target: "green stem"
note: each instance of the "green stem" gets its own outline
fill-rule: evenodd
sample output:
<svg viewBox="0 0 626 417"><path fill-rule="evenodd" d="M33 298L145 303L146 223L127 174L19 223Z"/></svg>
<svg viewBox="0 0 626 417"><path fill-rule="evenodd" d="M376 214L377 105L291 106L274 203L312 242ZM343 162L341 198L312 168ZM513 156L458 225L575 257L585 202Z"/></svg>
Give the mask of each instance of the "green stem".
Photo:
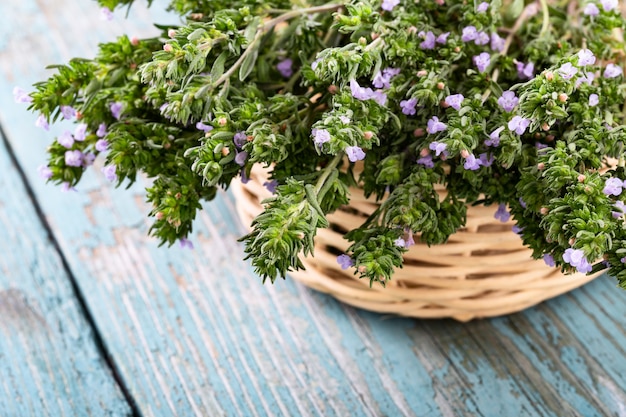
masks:
<svg viewBox="0 0 626 417"><path fill-rule="evenodd" d="M550 23L549 7L548 6L547 0L540 0L540 2L542 10L543 17L541 30L539 36L540 37L546 33L548 32Z"/></svg>
<svg viewBox="0 0 626 417"><path fill-rule="evenodd" d="M324 169L321 176L318 179L315 185L315 190L318 194L323 187L327 179L343 158L345 153L339 152L333 159Z"/></svg>

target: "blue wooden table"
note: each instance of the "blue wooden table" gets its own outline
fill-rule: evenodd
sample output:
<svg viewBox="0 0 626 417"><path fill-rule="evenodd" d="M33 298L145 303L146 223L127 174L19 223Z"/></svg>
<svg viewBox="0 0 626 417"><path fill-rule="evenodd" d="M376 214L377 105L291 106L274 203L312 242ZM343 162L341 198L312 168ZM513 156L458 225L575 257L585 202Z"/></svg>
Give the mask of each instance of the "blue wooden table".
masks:
<svg viewBox="0 0 626 417"><path fill-rule="evenodd" d="M289 281L263 286L242 258L242 249L236 240L245 230L233 216L233 200L226 192L199 218L194 250L160 248L146 234L148 226L141 184L128 191L114 190L95 168L74 193L45 185L36 173L52 135L33 126L35 117L13 102L11 92L15 84L25 88L47 75L44 65L64 62L72 56L93 56L96 44L123 33L140 36L154 33L149 23L158 12L133 7L128 21L119 11L112 22L100 20L95 2L72 0L2 0L0 10L0 416L396 416L626 416L626 292L617 289L614 280L605 276L580 289L517 315L463 324L447 320L417 321L359 311ZM168 15L157 15L161 22L173 21Z"/></svg>

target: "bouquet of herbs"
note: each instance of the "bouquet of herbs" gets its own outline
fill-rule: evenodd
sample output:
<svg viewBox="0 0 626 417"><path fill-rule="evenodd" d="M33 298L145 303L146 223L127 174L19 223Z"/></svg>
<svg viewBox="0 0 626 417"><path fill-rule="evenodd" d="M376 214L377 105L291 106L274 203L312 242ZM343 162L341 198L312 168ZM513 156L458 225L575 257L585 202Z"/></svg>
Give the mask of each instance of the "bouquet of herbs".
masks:
<svg viewBox="0 0 626 417"><path fill-rule="evenodd" d="M29 103L40 127L63 118L75 121L75 130L62 133L49 148L49 160L40 173L50 182L73 188L98 156L104 159L104 176L119 185L132 183L139 174L152 178L146 197L152 205L152 234L165 243L186 242L198 209L233 181L246 181L253 165L260 164L272 172L266 186L274 193L254 222L252 231L241 239L257 273L272 280L302 266L299 256L311 254L317 229L329 226L325 215L350 202L350 187L358 186L381 202L378 210L359 227L344 235L352 245L337 261L365 279L384 284L401 264L414 233L426 244L441 244L465 223L467 204L498 205L497 218L516 221L515 230L537 258L568 271L593 272L605 269L626 287L625 168L625 22L616 0L513 1L423 0L233 0L171 0L168 8L184 17L179 27L161 27L161 36L149 39L123 38L101 45L94 59L73 59L29 93L16 89L16 100ZM134 0L99 0L105 16ZM444 196L436 192L436 186L446 187Z"/></svg>

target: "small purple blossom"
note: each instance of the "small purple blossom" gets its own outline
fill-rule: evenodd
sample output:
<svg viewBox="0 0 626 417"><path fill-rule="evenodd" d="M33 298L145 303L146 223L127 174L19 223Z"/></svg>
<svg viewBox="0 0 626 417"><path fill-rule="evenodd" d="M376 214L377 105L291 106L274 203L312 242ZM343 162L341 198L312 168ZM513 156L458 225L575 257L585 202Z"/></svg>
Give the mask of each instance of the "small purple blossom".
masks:
<svg viewBox="0 0 626 417"><path fill-rule="evenodd" d="M523 231L523 228L517 225L517 224L512 227L512 232L516 234L521 235Z"/></svg>
<svg viewBox="0 0 626 417"><path fill-rule="evenodd" d="M71 120L75 117L76 113L76 111L73 107L64 105L60 107L61 112L63 116L66 120Z"/></svg>
<svg viewBox="0 0 626 417"><path fill-rule="evenodd" d="M500 204L495 214L494 213L494 217L502 222L507 222L510 218L510 214L507 210L505 204Z"/></svg>
<svg viewBox="0 0 626 417"><path fill-rule="evenodd" d="M345 148L345 151L348 157L348 158L351 162L355 162L364 159L366 155L364 151L358 146L350 146Z"/></svg>
<svg viewBox="0 0 626 417"><path fill-rule="evenodd" d="M357 81L353 79L350 81L350 85L351 93L353 97L359 100L367 100L373 97L374 93L371 88L364 88L359 85Z"/></svg>
<svg viewBox="0 0 626 417"><path fill-rule="evenodd" d="M107 140L103 139L99 139L96 143L95 145L95 149L99 152L105 152L108 148L109 144Z"/></svg>
<svg viewBox="0 0 626 417"><path fill-rule="evenodd" d="M435 48L435 46L436 38L432 31L428 31L423 35L424 39L425 40L419 44L420 48L426 50L430 50Z"/></svg>
<svg viewBox="0 0 626 417"><path fill-rule="evenodd" d="M440 156L440 154L446 150L447 146L447 144L435 141L429 144L429 149L435 151L436 155L436 156Z"/></svg>
<svg viewBox="0 0 626 417"><path fill-rule="evenodd" d="M415 115L416 111L417 99L413 98L408 99L410 100L403 100L400 102L400 106L402 110L402 113L406 115Z"/></svg>
<svg viewBox="0 0 626 417"><path fill-rule="evenodd" d="M478 170L480 167L480 160L476 158L473 154L469 154L465 160L463 167L467 170L473 170L471 171Z"/></svg>
<svg viewBox="0 0 626 417"><path fill-rule="evenodd" d="M518 77L521 79L532 79L534 76L534 63L529 61L526 65L522 62L515 60L514 61L518 73Z"/></svg>
<svg viewBox="0 0 626 417"><path fill-rule="evenodd" d="M32 98L26 91L21 88L16 86L17 87L14 87L12 93L13 91L14 101L17 103L28 103L32 102Z"/></svg>
<svg viewBox="0 0 626 417"><path fill-rule="evenodd" d="M248 157L248 152L244 151L240 151L242 152L237 152L234 160L235 162L236 163L241 166L244 166Z"/></svg>
<svg viewBox="0 0 626 417"><path fill-rule="evenodd" d="M78 167L82 166L84 154L79 150L67 150L64 155L65 163L68 166L74 167Z"/></svg>
<svg viewBox="0 0 626 417"><path fill-rule="evenodd" d="M378 72L374 77L372 83L375 87L380 89L382 88L386 89L390 88L390 83L392 78L399 74L401 70L398 68L394 68L388 67L383 70Z"/></svg>
<svg viewBox="0 0 626 417"><path fill-rule="evenodd" d="M196 129L200 130L206 133L207 132L209 132L213 130L213 126L206 124L200 121L195 124Z"/></svg>
<svg viewBox="0 0 626 417"><path fill-rule="evenodd" d="M504 48L505 44L505 39L501 37L496 33L495 32L491 34L491 40L490 45L491 49L497 52L501 52Z"/></svg>
<svg viewBox="0 0 626 417"><path fill-rule="evenodd" d="M63 146L63 147L68 148L68 149L72 147L74 143L74 137L73 137L71 132L66 130L57 138L57 142Z"/></svg>
<svg viewBox="0 0 626 417"><path fill-rule="evenodd" d="M110 110L113 117L118 120L120 119L121 114L123 107L123 103L121 102L114 102L110 104Z"/></svg>
<svg viewBox="0 0 626 417"><path fill-rule="evenodd" d="M604 11L608 12L617 8L618 6L618 0L600 0L600 2L604 10Z"/></svg>
<svg viewBox="0 0 626 417"><path fill-rule="evenodd" d="M480 46L485 45L490 43L490 35L483 31L479 31L481 32L478 32L474 41L475 44Z"/></svg>
<svg viewBox="0 0 626 417"><path fill-rule="evenodd" d="M77 141L84 141L86 136L87 125L85 123L81 123L76 126L74 134L74 139Z"/></svg>
<svg viewBox="0 0 626 417"><path fill-rule="evenodd" d="M406 248L406 243L404 239L400 237L394 241L394 244L398 247L402 248Z"/></svg>
<svg viewBox="0 0 626 417"><path fill-rule="evenodd" d="M535 145L536 149L540 150L543 149L547 148L548 146L549 145L540 142L536 142Z"/></svg>
<svg viewBox="0 0 626 417"><path fill-rule="evenodd" d="M623 201L619 200L615 202L614 207L617 211L612 211L612 217L615 218L619 218L623 216L626 211L626 206Z"/></svg>
<svg viewBox="0 0 626 417"><path fill-rule="evenodd" d="M40 114L36 120L35 122L35 126L38 127L42 128L47 131L49 130L49 124L45 115L41 114Z"/></svg>
<svg viewBox="0 0 626 417"><path fill-rule="evenodd" d="M520 197L518 200L520 205L523 209L526 209L527 207L527 205L525 201Z"/></svg>
<svg viewBox="0 0 626 417"><path fill-rule="evenodd" d="M611 195L618 196L622 193L623 187L623 181L618 178L610 178L606 180L604 190L603 188L603 193L606 195Z"/></svg>
<svg viewBox="0 0 626 417"><path fill-rule="evenodd" d="M96 136L100 138L106 136L107 132L107 127L105 123L101 123L98 128L96 132Z"/></svg>
<svg viewBox="0 0 626 417"><path fill-rule="evenodd" d="M437 116L433 116L432 118L428 120L427 125L427 132L430 134L434 134L438 132L444 131L447 129L447 125L439 121L439 119ZM438 153L437 156L439 155Z"/></svg>
<svg viewBox="0 0 626 417"><path fill-rule="evenodd" d="M66 193L66 192L75 191L73 192L78 191L73 187L71 186L69 182L63 182L61 186L61 192Z"/></svg>
<svg viewBox="0 0 626 417"><path fill-rule="evenodd" d="M489 3L485 2L481 2L477 7L476 11L479 13L483 13L487 11L489 7Z"/></svg>
<svg viewBox="0 0 626 417"><path fill-rule="evenodd" d="M186 238L181 238L179 241L180 247L184 249L188 249L193 250L194 248L193 242Z"/></svg>
<svg viewBox="0 0 626 417"><path fill-rule="evenodd" d="M277 180L274 179L274 180L264 182L263 184L266 189L273 194L274 194L278 185L279 184Z"/></svg>
<svg viewBox="0 0 626 417"><path fill-rule="evenodd" d="M594 93L589 96L589 106L594 107L599 103L599 96L596 94Z"/></svg>
<svg viewBox="0 0 626 417"><path fill-rule="evenodd" d="M592 267L584 256L583 250L579 249L567 248L563 256L563 260L567 263L576 268L579 272L583 273L587 273L591 271Z"/></svg>
<svg viewBox="0 0 626 417"><path fill-rule="evenodd" d="M344 115L338 117L343 124L347 124L346 125L351 123L351 119L348 117Z"/></svg>
<svg viewBox="0 0 626 417"><path fill-rule="evenodd" d="M342 254L337 257L337 263L340 265L343 270L345 270L353 266L354 264L353 260L347 255L346 254Z"/></svg>
<svg viewBox="0 0 626 417"><path fill-rule="evenodd" d="M508 122L508 126L509 130L514 132L518 134L518 135L522 135L526 130L530 124L530 119L524 118L519 116L515 116Z"/></svg>
<svg viewBox="0 0 626 417"><path fill-rule="evenodd" d="M107 21L111 21L114 17L112 10L111 10L107 7L102 7L100 10L100 15L101 19Z"/></svg>
<svg viewBox="0 0 626 417"><path fill-rule="evenodd" d="M433 159L431 154L427 154L427 155L421 157L417 160L417 164L421 165L427 168L433 168L434 164Z"/></svg>
<svg viewBox="0 0 626 417"><path fill-rule="evenodd" d="M53 175L53 173L49 166L45 165L40 165L37 170L39 175L41 178L46 180L50 179Z"/></svg>
<svg viewBox="0 0 626 417"><path fill-rule="evenodd" d="M578 59L578 64L579 66L583 66L594 65L596 61L596 57L594 56L593 52L588 49L582 49L577 53Z"/></svg>
<svg viewBox="0 0 626 417"><path fill-rule="evenodd" d="M392 11L400 2L400 0L383 0L382 2L381 9L385 10L386 11Z"/></svg>
<svg viewBox="0 0 626 417"><path fill-rule="evenodd" d="M547 266L552 267L556 266L555 260L551 254L544 254L543 258L544 262Z"/></svg>
<svg viewBox="0 0 626 417"><path fill-rule="evenodd" d="M489 54L485 52L482 53L473 57L473 61L477 68L480 73L484 72L490 64L491 63Z"/></svg>
<svg viewBox="0 0 626 417"><path fill-rule="evenodd" d="M578 69L574 66L573 66L571 62L567 62L561 66L557 71L564 79L568 80L578 73Z"/></svg>
<svg viewBox="0 0 626 417"><path fill-rule="evenodd" d="M451 32L447 32L440 34L436 39L436 43L443 44L445 44L447 41L448 36L449 38L450 33Z"/></svg>
<svg viewBox="0 0 626 417"><path fill-rule="evenodd" d="M591 85L595 79L595 75L594 74L590 72L586 72L578 78L577 79L575 83L576 88L578 88L584 83Z"/></svg>
<svg viewBox="0 0 626 417"><path fill-rule="evenodd" d="M583 14L594 17L599 15L600 11L596 4L592 3L588 3L584 8L583 10Z"/></svg>
<svg viewBox="0 0 626 417"><path fill-rule="evenodd" d="M497 100L498 103L503 110L507 112L511 112L517 105L519 101L518 97L517 97L513 91L508 90L503 92L502 96Z"/></svg>
<svg viewBox="0 0 626 417"><path fill-rule="evenodd" d="M622 257L620 260L621 263L626 263L626 257Z"/></svg>
<svg viewBox="0 0 626 417"><path fill-rule="evenodd" d="M495 157L492 154L482 153L479 155L480 165L487 167L490 167L493 163L495 161Z"/></svg>
<svg viewBox="0 0 626 417"><path fill-rule="evenodd" d="M385 106L387 101L387 94L383 92L385 91L380 90L376 90L378 91L373 92L372 99L377 102L380 106Z"/></svg>
<svg viewBox="0 0 626 417"><path fill-rule="evenodd" d="M83 166L86 167L90 166L94 163L96 156L94 153L87 153L85 154L84 155L83 162Z"/></svg>
<svg viewBox="0 0 626 417"><path fill-rule="evenodd" d="M474 26L468 26L464 28L463 27L461 39L463 42L467 42L474 41L476 38L478 33L476 27Z"/></svg>
<svg viewBox="0 0 626 417"><path fill-rule="evenodd" d="M325 129L312 129L312 133L314 141L314 143L317 147L321 147L323 143L330 141L331 137L329 132Z"/></svg>
<svg viewBox="0 0 626 417"><path fill-rule="evenodd" d="M499 146L500 140L500 133L504 130L504 126L501 126L495 130L489 135L489 139L485 140L485 144L486 146L495 147Z"/></svg>
<svg viewBox="0 0 626 417"><path fill-rule="evenodd" d="M283 60L279 63L276 66L277 69L284 78L288 78L292 76L293 74L293 63L292 59L288 58Z"/></svg>
<svg viewBox="0 0 626 417"><path fill-rule="evenodd" d="M445 98L445 103L456 110L460 110L464 97L462 94L453 94L455 95L450 95Z"/></svg>
<svg viewBox="0 0 626 417"><path fill-rule="evenodd" d="M233 140L234 144L240 149L247 143L247 136L245 132L246 131L239 131L234 135Z"/></svg>
<svg viewBox="0 0 626 417"><path fill-rule="evenodd" d="M607 65L603 74L604 78L614 78L618 77L622 75L622 68L612 63L607 64Z"/></svg>
<svg viewBox="0 0 626 417"><path fill-rule="evenodd" d="M115 165L107 165L103 167L102 167L101 171L104 175L104 176L107 181L114 182L117 180L116 167Z"/></svg>

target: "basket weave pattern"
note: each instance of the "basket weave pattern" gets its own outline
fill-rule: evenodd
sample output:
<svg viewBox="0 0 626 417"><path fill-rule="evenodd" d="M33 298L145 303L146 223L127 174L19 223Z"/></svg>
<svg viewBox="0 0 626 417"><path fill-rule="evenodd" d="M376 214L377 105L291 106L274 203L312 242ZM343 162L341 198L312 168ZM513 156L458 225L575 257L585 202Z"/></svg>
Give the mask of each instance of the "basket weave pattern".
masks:
<svg viewBox="0 0 626 417"><path fill-rule="evenodd" d="M376 203L365 198L360 189L352 189L350 206L328 216L330 229L319 229L315 241L315 257L301 258L307 270L291 272L291 276L305 285L333 296L345 303L371 311L421 318L453 318L460 321L467 321L476 318L497 316L519 311L587 283L598 275L562 274L558 268L553 268L531 258L531 251L523 245L519 236L512 232L513 222L502 223L494 218L495 206L468 206L466 226L451 236L446 244L428 247L415 236L416 242L404 256L404 267L397 270L385 288L377 284L369 288L369 280L360 279L354 275L354 267L343 271L335 259L348 248L349 242L343 239L343 233L359 226L377 207ZM262 185L268 178L263 170L255 166L247 184L233 183L238 213L244 224L249 227L253 218L262 211L261 201L272 194Z"/></svg>

